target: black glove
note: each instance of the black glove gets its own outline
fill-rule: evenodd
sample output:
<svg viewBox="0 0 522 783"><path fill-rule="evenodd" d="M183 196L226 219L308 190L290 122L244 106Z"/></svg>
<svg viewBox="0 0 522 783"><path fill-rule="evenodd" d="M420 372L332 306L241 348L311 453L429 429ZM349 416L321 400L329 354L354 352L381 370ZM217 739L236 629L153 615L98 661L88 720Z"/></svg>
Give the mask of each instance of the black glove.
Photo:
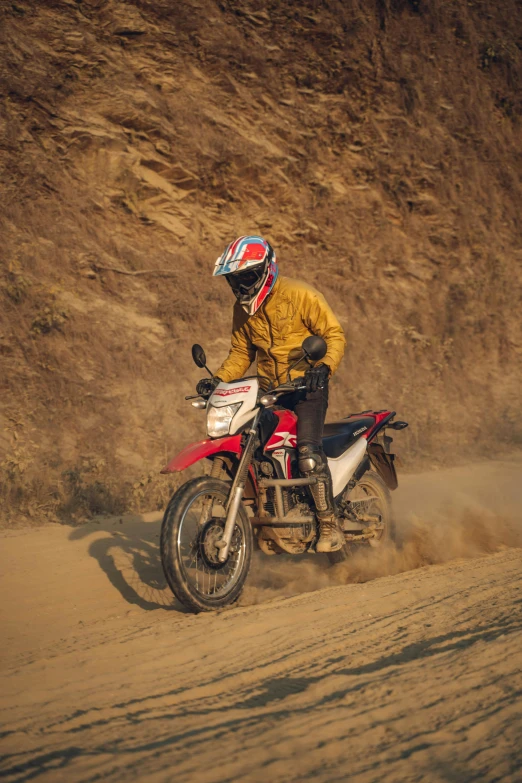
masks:
<svg viewBox="0 0 522 783"><path fill-rule="evenodd" d="M313 392L326 387L330 373L330 368L324 364L318 364L307 371L304 375L307 392Z"/></svg>
<svg viewBox="0 0 522 783"><path fill-rule="evenodd" d="M204 397L210 397L217 386L221 381L221 379L217 377L207 378L201 379L197 384L196 389L196 393Z"/></svg>

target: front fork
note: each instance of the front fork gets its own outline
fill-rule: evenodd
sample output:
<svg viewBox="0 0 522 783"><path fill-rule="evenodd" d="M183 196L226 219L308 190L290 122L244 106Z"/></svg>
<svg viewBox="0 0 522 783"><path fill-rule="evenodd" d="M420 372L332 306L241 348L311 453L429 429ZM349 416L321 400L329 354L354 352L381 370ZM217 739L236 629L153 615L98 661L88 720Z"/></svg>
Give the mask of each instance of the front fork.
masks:
<svg viewBox="0 0 522 783"><path fill-rule="evenodd" d="M199 523L201 529L209 520L211 516L214 501L213 497L210 495L203 500L200 514ZM209 474L211 478L221 478L223 471L224 462L222 458L218 456L216 456L213 461L211 470Z"/></svg>
<svg viewBox="0 0 522 783"><path fill-rule="evenodd" d="M223 563L227 560L238 513L246 484L254 450L256 445L257 431L257 427L262 410L259 410L252 422L251 427L248 431L248 438L239 463L238 469L236 473L229 496L227 506L227 513L223 536L216 544L219 549L218 560Z"/></svg>

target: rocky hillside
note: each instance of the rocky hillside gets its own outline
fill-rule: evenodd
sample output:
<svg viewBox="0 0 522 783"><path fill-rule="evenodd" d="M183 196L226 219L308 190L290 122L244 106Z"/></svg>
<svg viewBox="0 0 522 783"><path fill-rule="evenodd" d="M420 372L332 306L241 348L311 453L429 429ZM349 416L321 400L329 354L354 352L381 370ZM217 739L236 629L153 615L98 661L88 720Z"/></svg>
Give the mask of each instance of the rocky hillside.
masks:
<svg viewBox="0 0 522 783"><path fill-rule="evenodd" d="M334 384L331 417L370 407L394 407L412 426L400 438L408 461L453 459L460 454L478 455L522 442L521 408L522 102L522 7L514 0L265 0L9 0L0 7L0 163L1 167L0 452L3 512L70 520L86 514L160 505L170 490L157 469L179 446L203 433L203 417L183 400L201 374L190 362L191 342L201 341L214 368L227 351L232 299L226 284L211 279L212 264L226 242L240 233L260 232L275 245L283 274L302 277L323 290L346 328L349 349Z"/></svg>

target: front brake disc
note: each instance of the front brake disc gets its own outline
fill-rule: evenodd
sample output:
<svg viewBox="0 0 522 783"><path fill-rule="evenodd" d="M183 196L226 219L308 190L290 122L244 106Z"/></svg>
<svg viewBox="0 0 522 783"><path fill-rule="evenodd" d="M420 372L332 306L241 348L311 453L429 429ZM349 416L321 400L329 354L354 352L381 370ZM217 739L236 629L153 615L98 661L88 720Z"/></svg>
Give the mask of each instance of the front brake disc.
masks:
<svg viewBox="0 0 522 783"><path fill-rule="evenodd" d="M218 556L220 551L217 544L223 538L224 525L212 517L204 525L200 531L197 544L201 556L206 566L214 570L218 570L223 567L225 563L220 562Z"/></svg>

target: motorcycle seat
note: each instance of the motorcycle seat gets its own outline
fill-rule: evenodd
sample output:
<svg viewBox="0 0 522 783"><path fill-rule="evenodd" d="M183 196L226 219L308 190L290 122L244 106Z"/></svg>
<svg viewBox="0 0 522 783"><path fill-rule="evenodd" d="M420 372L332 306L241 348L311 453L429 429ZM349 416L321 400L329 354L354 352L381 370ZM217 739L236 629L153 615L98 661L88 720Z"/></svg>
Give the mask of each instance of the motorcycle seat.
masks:
<svg viewBox="0 0 522 783"><path fill-rule="evenodd" d="M362 417L351 418L340 421L325 424L323 435L323 449L327 457L335 459L339 457L356 441L375 424L375 418L368 416L360 416Z"/></svg>

